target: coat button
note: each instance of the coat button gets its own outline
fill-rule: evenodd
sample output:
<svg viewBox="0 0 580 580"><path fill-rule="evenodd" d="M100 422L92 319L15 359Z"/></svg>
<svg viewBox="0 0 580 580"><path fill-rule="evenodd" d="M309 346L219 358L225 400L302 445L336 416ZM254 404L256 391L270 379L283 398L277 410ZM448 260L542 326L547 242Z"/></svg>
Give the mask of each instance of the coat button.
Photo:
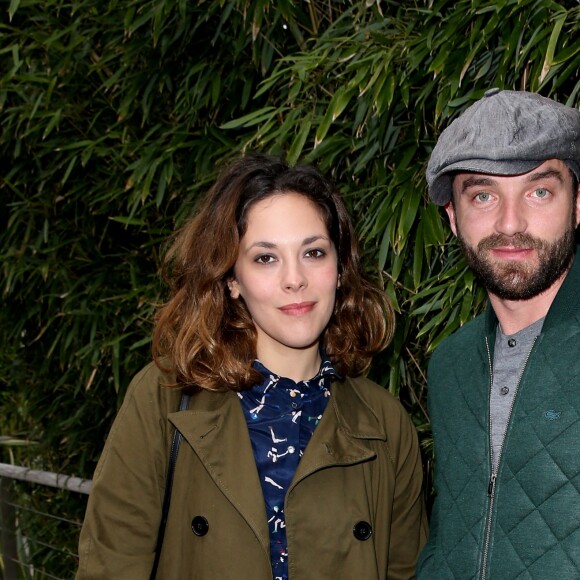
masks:
<svg viewBox="0 0 580 580"><path fill-rule="evenodd" d="M368 522L364 521L359 521L354 525L353 530L353 534L355 538L361 541L366 541L371 537L372 533L372 527Z"/></svg>
<svg viewBox="0 0 580 580"><path fill-rule="evenodd" d="M191 526L193 533L197 536L202 536L206 535L209 529L209 525L207 519L202 516L195 516L191 522Z"/></svg>

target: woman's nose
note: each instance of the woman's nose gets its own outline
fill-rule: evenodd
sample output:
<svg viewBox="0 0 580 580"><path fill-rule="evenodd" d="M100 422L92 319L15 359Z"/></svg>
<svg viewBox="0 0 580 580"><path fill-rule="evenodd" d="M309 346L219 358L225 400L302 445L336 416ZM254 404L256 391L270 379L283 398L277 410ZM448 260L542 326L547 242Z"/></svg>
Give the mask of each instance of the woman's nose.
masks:
<svg viewBox="0 0 580 580"><path fill-rule="evenodd" d="M286 290L297 290L307 286L307 278L301 265L297 263L292 264L288 264L284 270L284 274L282 284Z"/></svg>

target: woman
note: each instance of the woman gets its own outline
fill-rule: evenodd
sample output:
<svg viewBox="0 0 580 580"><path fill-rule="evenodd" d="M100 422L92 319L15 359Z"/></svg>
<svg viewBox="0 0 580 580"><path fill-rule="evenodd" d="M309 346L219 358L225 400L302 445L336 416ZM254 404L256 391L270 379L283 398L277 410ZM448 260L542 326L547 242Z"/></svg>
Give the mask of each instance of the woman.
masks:
<svg viewBox="0 0 580 580"><path fill-rule="evenodd" d="M369 366L372 355L384 348L392 336L394 315L382 292L365 280L361 271L353 230L343 203L333 186L312 167L293 167L270 157L254 155L236 161L218 178L196 214L175 237L166 260L172 298L158 313L153 340L154 360L132 382L99 461L80 541L80 566L77 578L148 579L152 569L168 468L170 440L176 428L185 439L178 454L164 541L161 549L157 577L168 579L301 579L318 578L405 579L414 577L415 561L425 539L421 466L415 430L402 407L387 391L360 376ZM187 410L177 411L183 390L192 393Z"/></svg>

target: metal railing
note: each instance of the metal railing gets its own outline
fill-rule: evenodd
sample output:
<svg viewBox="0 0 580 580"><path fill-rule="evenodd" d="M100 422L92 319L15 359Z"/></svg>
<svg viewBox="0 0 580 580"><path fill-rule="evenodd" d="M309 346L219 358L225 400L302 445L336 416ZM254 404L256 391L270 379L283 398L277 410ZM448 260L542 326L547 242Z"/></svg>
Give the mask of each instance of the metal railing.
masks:
<svg viewBox="0 0 580 580"><path fill-rule="evenodd" d="M6 580L33 580L42 579L67 580L74 577L78 561L76 547L82 516L72 519L63 514L63 504L74 504L73 511L83 511L93 481L55 473L36 470L0 462L0 548L2 577Z"/></svg>

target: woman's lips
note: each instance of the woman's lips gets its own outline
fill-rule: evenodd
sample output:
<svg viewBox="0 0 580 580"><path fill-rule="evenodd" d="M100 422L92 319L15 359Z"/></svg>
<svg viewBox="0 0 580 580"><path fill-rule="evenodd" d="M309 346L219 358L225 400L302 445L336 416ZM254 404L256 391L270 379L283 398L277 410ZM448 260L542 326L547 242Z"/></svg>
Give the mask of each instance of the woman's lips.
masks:
<svg viewBox="0 0 580 580"><path fill-rule="evenodd" d="M315 306L317 302L311 301L306 302L294 303L285 305L279 308L284 314L291 316L300 316L306 314L312 310Z"/></svg>

